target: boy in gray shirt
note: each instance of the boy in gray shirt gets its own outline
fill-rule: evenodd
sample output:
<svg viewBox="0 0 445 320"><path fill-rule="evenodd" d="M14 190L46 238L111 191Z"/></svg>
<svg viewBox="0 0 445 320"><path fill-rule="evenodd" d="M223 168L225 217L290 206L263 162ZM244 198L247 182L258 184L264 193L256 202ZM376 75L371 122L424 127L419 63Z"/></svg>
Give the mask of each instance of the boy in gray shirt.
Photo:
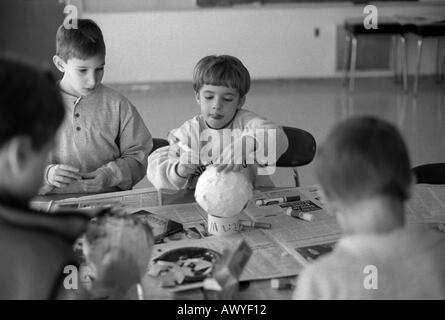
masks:
<svg viewBox="0 0 445 320"><path fill-rule="evenodd" d="M56 66L64 74L59 86L66 110L66 117L56 138L55 146L50 155L50 163L45 170L45 185L41 190L41 194L52 193L71 193L116 191L129 189L144 177L147 167L147 157L153 146L152 138L139 113L129 100L117 92L101 84L105 63L105 46L101 30L93 21L80 18L77 22L77 29L66 29L63 25L58 28L56 39L56 54L53 59Z"/></svg>
<svg viewBox="0 0 445 320"><path fill-rule="evenodd" d="M327 254L308 266L299 277L294 299L445 299L445 235L438 230L409 226L405 226L405 204L410 196L412 177L407 149L402 138L394 126L376 118L363 117L349 119L335 127L319 150L315 162L316 175L321 188L327 212L334 214L343 230L343 235L332 253Z"/></svg>

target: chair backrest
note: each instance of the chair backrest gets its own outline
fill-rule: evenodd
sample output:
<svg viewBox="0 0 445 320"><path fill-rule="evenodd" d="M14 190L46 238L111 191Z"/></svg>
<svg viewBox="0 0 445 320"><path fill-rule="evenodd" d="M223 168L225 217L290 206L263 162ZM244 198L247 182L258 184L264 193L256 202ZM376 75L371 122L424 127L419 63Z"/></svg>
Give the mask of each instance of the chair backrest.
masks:
<svg viewBox="0 0 445 320"><path fill-rule="evenodd" d="M316 147L316 142L313 136L308 132L302 129L290 127L283 127L283 129L288 138L289 144L287 151L278 159L276 166L279 167L293 167L302 166L310 163L313 159L315 155Z"/></svg>
<svg viewBox="0 0 445 320"><path fill-rule="evenodd" d="M418 183L437 184L445 184L445 163L433 163L427 164L417 166L412 169Z"/></svg>
<svg viewBox="0 0 445 320"><path fill-rule="evenodd" d="M157 138L153 138L153 147L150 153L154 152L157 149L162 147L170 145L166 139Z"/></svg>

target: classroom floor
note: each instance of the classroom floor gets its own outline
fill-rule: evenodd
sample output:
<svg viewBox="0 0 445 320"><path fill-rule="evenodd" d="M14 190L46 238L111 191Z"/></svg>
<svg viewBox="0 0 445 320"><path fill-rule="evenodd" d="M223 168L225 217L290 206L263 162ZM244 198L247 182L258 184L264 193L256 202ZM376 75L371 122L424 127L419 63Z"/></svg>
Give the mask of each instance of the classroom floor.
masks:
<svg viewBox="0 0 445 320"><path fill-rule="evenodd" d="M282 125L298 127L311 132L318 143L322 141L330 129L341 120L356 115L373 115L388 120L399 128L407 142L413 166L426 162L445 162L445 84L435 84L433 77L422 77L420 81L419 93L415 98L411 92L404 93L400 85L395 84L391 78L365 78L357 80L355 94L347 94L339 79L259 81L253 82L244 107L268 118ZM178 126L199 112L191 84L187 83L177 83L173 84L151 84L136 86L114 86L130 99L136 105L153 136L165 138L169 130ZM315 183L312 164L299 168L300 184L305 185ZM287 186L293 184L286 169L282 169L272 178L277 186ZM149 181L142 181L136 187L150 186Z"/></svg>

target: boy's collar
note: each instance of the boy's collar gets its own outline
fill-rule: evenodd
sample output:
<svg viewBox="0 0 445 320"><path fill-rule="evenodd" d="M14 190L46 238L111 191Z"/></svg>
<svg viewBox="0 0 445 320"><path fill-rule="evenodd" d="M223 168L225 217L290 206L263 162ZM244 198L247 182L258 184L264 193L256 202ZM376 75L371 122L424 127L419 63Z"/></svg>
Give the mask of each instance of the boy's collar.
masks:
<svg viewBox="0 0 445 320"><path fill-rule="evenodd" d="M85 99L93 95L102 85L101 83L97 85L97 86L89 95L85 96L74 95L74 94L68 92L62 88L61 84L61 80L60 80L58 81L57 82L57 86L59 90L62 94L78 100L83 99Z"/></svg>
<svg viewBox="0 0 445 320"><path fill-rule="evenodd" d="M59 90L62 94L67 95L74 98L79 99L83 97L81 96L74 95L68 92L62 88L61 84L61 80L57 81L57 86Z"/></svg>

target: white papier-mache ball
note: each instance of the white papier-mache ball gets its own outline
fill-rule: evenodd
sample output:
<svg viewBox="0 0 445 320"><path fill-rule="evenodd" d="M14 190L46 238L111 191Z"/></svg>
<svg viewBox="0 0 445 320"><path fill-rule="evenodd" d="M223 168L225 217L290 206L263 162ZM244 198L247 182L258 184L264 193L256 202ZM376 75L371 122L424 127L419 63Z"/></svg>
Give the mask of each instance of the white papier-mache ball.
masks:
<svg viewBox="0 0 445 320"><path fill-rule="evenodd" d="M195 191L195 198L197 202L208 214L219 217L231 217L241 212L247 203L253 196L253 187L247 175L242 172L231 172L225 173L221 172L217 172L215 166L209 166L203 173L198 180Z"/></svg>

